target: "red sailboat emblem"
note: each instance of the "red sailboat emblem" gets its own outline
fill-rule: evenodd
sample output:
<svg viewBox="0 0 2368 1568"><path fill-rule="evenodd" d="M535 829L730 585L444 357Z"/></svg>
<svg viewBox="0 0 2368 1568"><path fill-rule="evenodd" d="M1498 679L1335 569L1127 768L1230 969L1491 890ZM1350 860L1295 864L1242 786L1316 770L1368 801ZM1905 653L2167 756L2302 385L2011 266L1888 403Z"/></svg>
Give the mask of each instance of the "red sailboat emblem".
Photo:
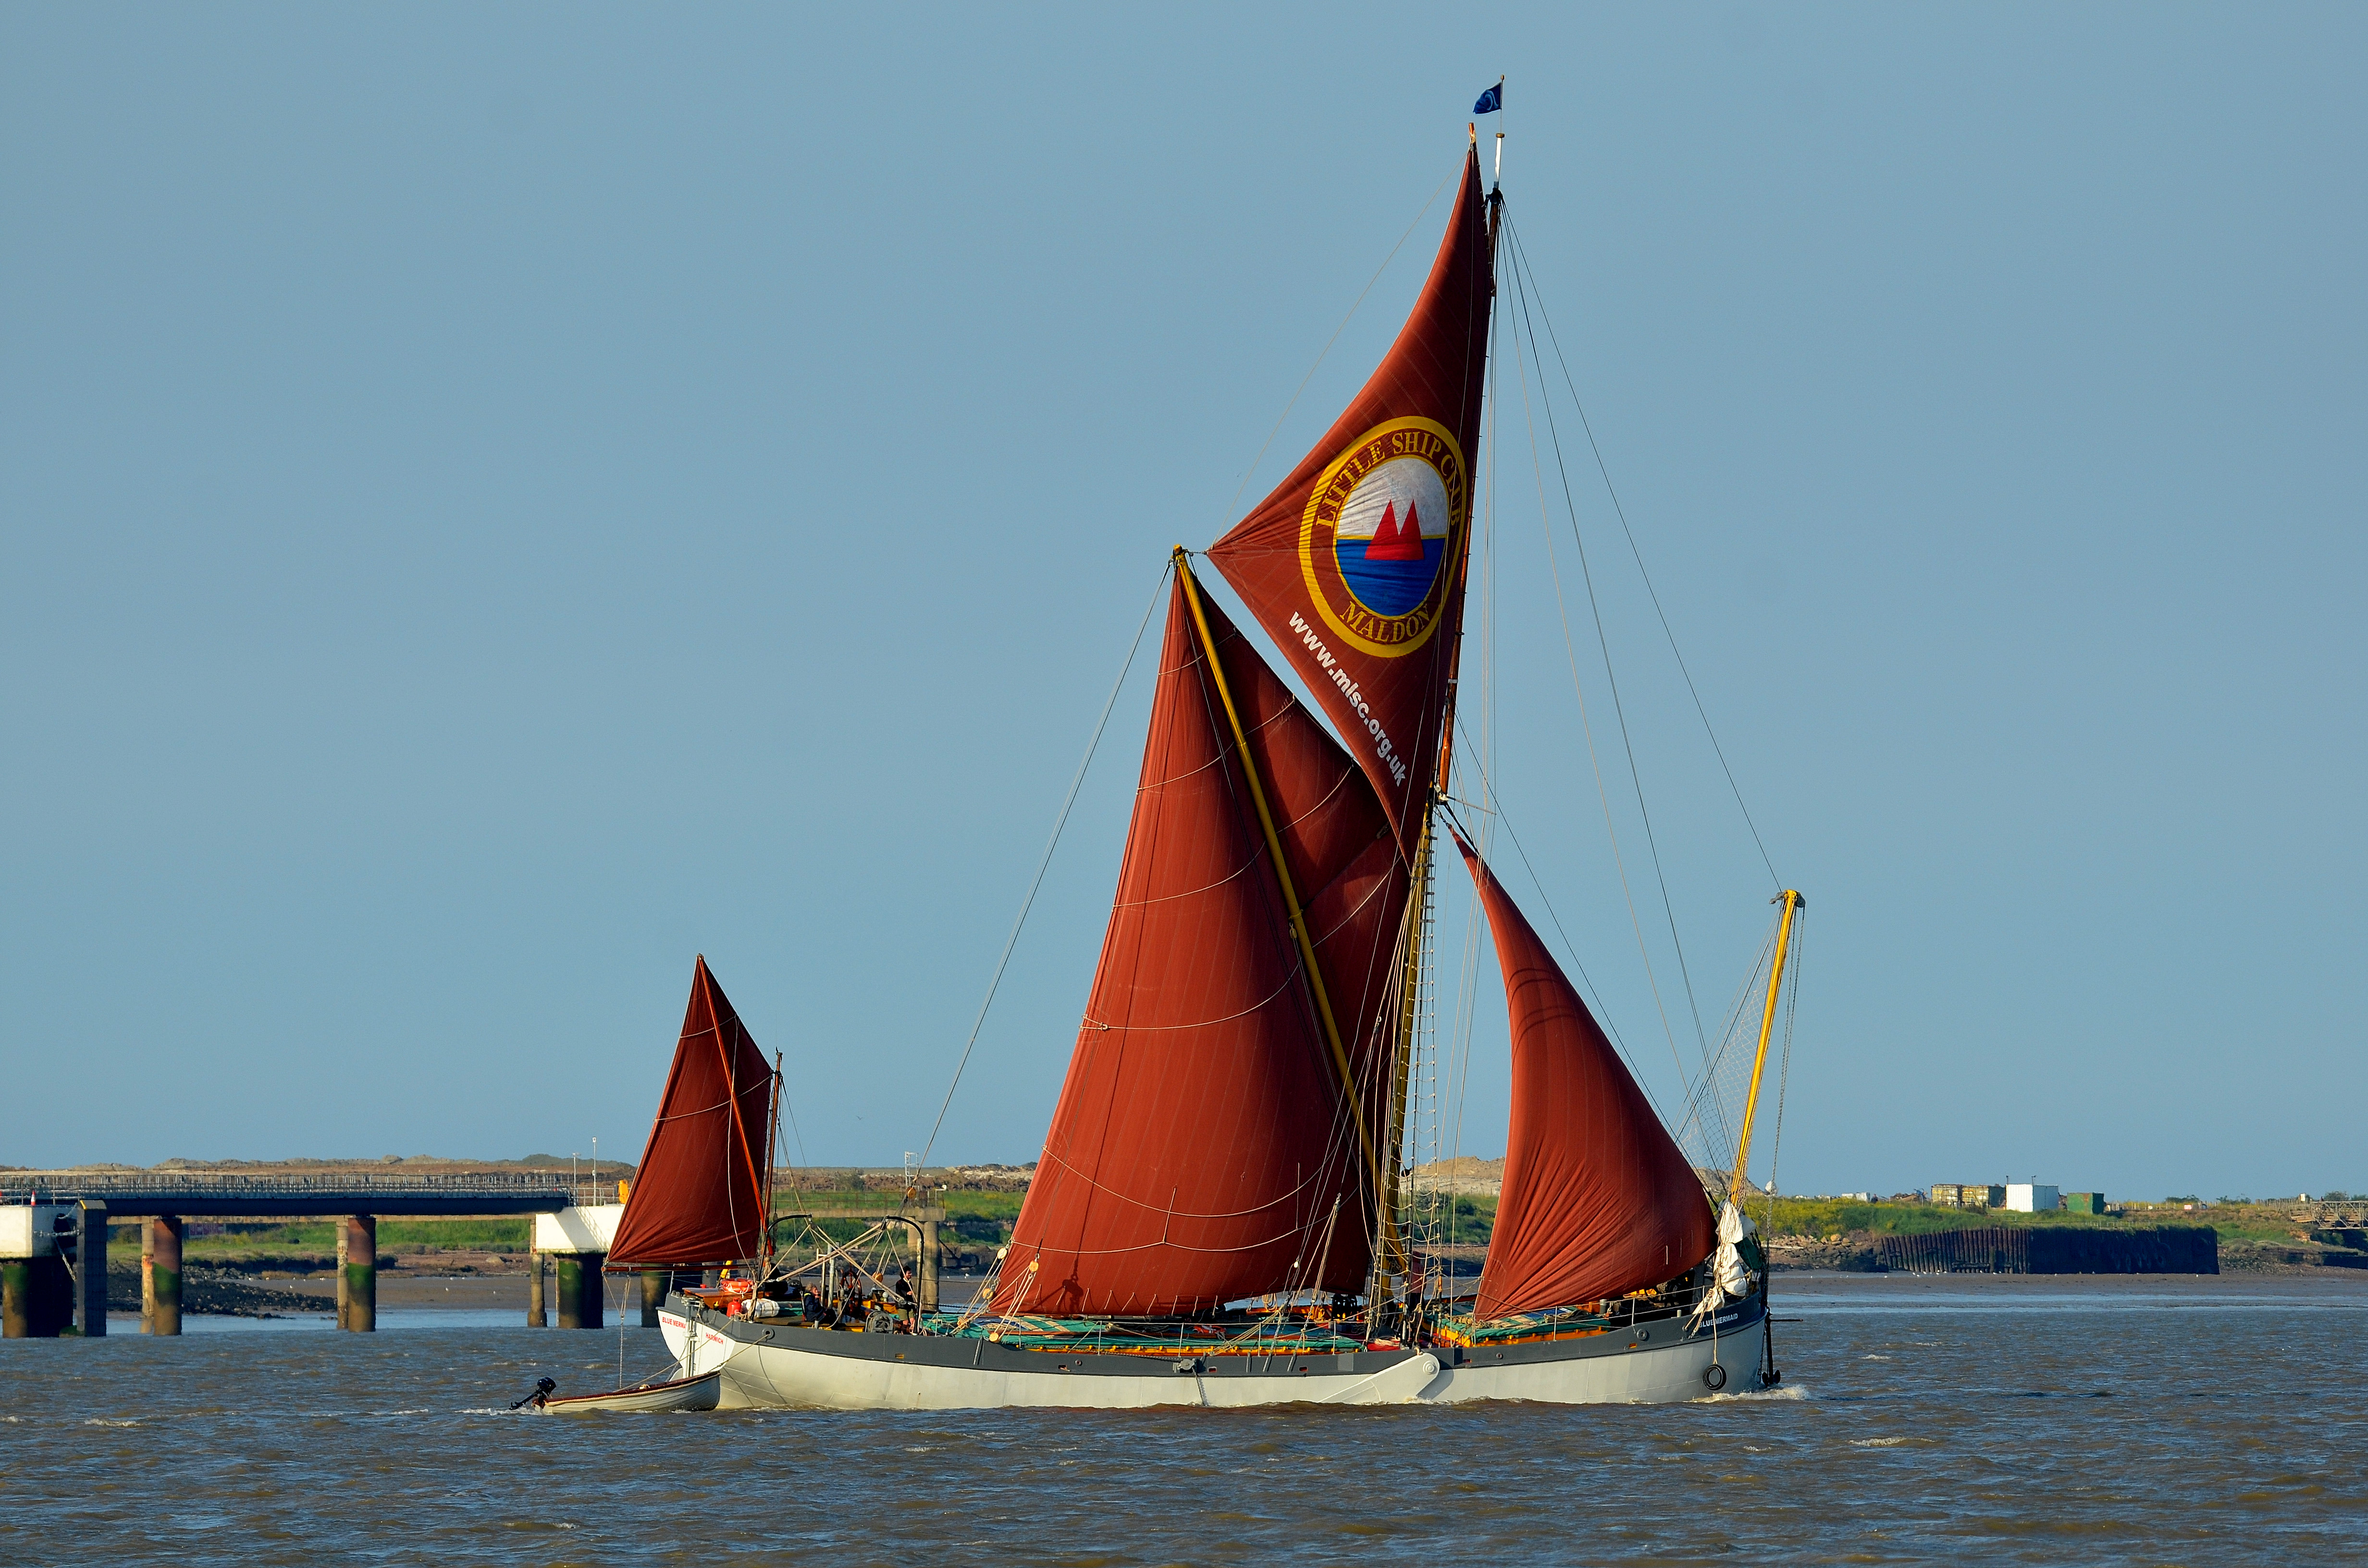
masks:
<svg viewBox="0 0 2368 1568"><path fill-rule="evenodd" d="M1403 522L1397 517L1394 503L1385 505L1383 517L1365 547L1364 559L1370 562L1395 561L1421 561L1425 555L1417 504L1409 502Z"/></svg>
<svg viewBox="0 0 2368 1568"><path fill-rule="evenodd" d="M1353 633L1395 654L1420 644L1441 607L1441 566L1460 526L1463 487L1461 454L1437 423L1415 415L1378 426L1340 454L1324 474L1303 517L1302 563L1313 573L1321 550L1328 570L1309 578L1310 594L1336 631ZM1319 530L1331 536L1319 543Z"/></svg>

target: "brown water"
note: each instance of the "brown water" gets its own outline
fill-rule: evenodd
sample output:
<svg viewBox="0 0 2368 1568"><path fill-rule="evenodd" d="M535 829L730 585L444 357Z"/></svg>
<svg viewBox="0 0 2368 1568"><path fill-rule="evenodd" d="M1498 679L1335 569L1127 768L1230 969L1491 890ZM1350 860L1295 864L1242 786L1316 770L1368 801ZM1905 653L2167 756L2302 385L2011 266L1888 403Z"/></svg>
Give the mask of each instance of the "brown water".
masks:
<svg viewBox="0 0 2368 1568"><path fill-rule="evenodd" d="M619 1335L524 1330L509 1314L391 1310L370 1337L303 1324L144 1339L0 1343L0 1560L17 1562L701 1562L756 1558L833 1562L2368 1562L2368 1280L1874 1278L1779 1277L1781 1392L1648 1409L1517 1406L1163 1413L768 1414L561 1418L501 1412L541 1374L581 1392L614 1381ZM632 1369L663 1359L653 1332L624 1335Z"/></svg>

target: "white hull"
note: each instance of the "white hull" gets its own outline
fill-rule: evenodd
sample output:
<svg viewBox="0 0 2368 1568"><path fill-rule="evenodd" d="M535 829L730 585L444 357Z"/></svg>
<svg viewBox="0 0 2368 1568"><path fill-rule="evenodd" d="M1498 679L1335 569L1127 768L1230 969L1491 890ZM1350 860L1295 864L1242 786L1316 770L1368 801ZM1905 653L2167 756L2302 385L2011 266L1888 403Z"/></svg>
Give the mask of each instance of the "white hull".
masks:
<svg viewBox="0 0 2368 1568"><path fill-rule="evenodd" d="M1641 1344L1634 1352L1577 1359L1446 1367L1423 1392L1424 1402L1444 1403L1511 1401L1577 1404L1673 1403L1707 1397L1720 1390L1711 1387L1710 1369L1715 1363L1725 1371L1718 1387L1736 1392L1756 1384L1758 1343L1726 1335L1715 1345L1708 1338L1690 1339L1657 1346Z"/></svg>
<svg viewBox="0 0 2368 1568"><path fill-rule="evenodd" d="M1251 1407L1299 1403L1360 1404L1520 1401L1577 1404L1673 1403L1757 1385L1758 1320L1712 1337L1685 1335L1672 1321L1589 1344L1495 1352L1487 1349L1273 1358L1271 1370L1205 1358L1182 1369L1163 1358L1002 1349L977 1342L786 1331L775 1335L702 1313L696 1322L672 1309L660 1313L662 1332L687 1372L720 1370L720 1408L882 1409ZM946 1365L967 1356L985 1363L989 1348L1003 1365Z"/></svg>
<svg viewBox="0 0 2368 1568"><path fill-rule="evenodd" d="M1296 1375L1228 1378L1171 1374L1168 1378L1079 1376L1055 1372L1011 1372L859 1361L768 1346L744 1346L723 1369L729 1406L928 1410L1027 1407L1077 1408L1143 1408L1167 1405L1241 1408L1292 1403L1355 1404L1414 1403L1440 1370L1436 1358L1421 1353L1372 1374L1338 1376Z"/></svg>

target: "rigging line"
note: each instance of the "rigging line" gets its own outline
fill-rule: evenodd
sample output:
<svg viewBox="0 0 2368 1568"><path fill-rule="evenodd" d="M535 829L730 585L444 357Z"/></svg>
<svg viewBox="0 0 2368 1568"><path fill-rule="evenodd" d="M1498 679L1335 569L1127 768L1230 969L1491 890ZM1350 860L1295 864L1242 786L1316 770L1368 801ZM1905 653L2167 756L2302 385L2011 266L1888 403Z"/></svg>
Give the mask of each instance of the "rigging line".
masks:
<svg viewBox="0 0 2368 1568"><path fill-rule="evenodd" d="M1659 991L1647 944L1643 933L1611 808L1581 682L1576 662L1576 653L1559 576L1558 563L1543 484L1543 472L1534 439L1535 419L1530 409L1526 365L1520 354L1520 335L1517 333L1511 335L1522 395L1541 512L1541 521L1548 549L1550 571L1572 676L1593 778L1597 783L1616 869L1653 997L1681 1082L1688 1081L1665 1004ZM1518 293L1520 272L1516 267L1515 276ZM1497 801L1491 786L1490 798ZM1501 812L1501 801L1497 801Z"/></svg>
<svg viewBox="0 0 2368 1568"><path fill-rule="evenodd" d="M1753 962L1745 972L1723 1018L1719 1051L1713 1055L1705 1053L1703 1076L1694 1090L1687 1126L1701 1134L1706 1154L1733 1146L1736 1135L1718 1092L1718 1077L1741 1039L1747 1020L1746 1009L1764 989L1759 983L1770 964L1782 918L1781 915L1770 925ZM1714 1131L1706 1119L1715 1117L1718 1124Z"/></svg>
<svg viewBox="0 0 2368 1568"><path fill-rule="evenodd" d="M1586 970L1574 945L1564 929L1546 890L1498 801L1497 820L1501 823L1529 872L1573 967L1577 969L1588 991L1595 994L1595 1007L1599 1022L1629 1066L1631 1077L1646 1096L1656 1116L1667 1125L1669 1119L1659 1105L1658 1097L1645 1081L1633 1053L1616 1026L1600 991ZM1680 1086L1691 1091L1679 1064ZM1460 817L1454 817L1459 828L1463 825Z"/></svg>
<svg viewBox="0 0 2368 1568"><path fill-rule="evenodd" d="M1643 562L1640 551L1585 411L1541 293L1537 296L1539 314L1548 327L1550 344L1555 347L1557 358L1609 496L1619 519L1677 664L1741 812L1775 884L1781 892L1782 885L1742 795L1675 638L1673 631ZM1526 256L1516 232L1510 232L1515 250L1526 269ZM1531 289L1536 290L1533 271L1531 275Z"/></svg>
<svg viewBox="0 0 2368 1568"><path fill-rule="evenodd" d="M1531 862L1503 809L1502 802L1495 797L1492 784L1486 772L1481 775L1483 787L1496 803L1492 814L1497 822L1501 823L1529 873L1557 935L1561 938L1572 967L1577 971L1585 986L1592 994L1600 1021L1629 1063L1633 1075L1637 1076L1641 1086L1643 1081L1638 1066L1600 991L1578 955L1576 946L1564 928L1544 883ZM1686 1080L1680 1066L1681 1085L1691 1095L1691 1082ZM1459 826L1463 826L1460 814L1454 812L1451 806L1450 814ZM1477 988L1476 971L1472 983ZM1477 897L1475 881L1475 904Z"/></svg>
<svg viewBox="0 0 2368 1568"><path fill-rule="evenodd" d="M1483 516L1483 564L1480 722L1477 760L1469 764L1484 779L1494 767L1497 597L1495 522L1498 490L1499 356L1496 349L1501 317L1491 309L1486 392L1488 451L1486 508ZM1472 1056L1472 1040L1481 963L1481 907L1476 882L1467 897L1463 953L1459 976L1458 1064L1454 1075L1456 1099L1451 1158L1460 1157ZM1481 846L1484 856L1490 851L1495 812L1489 812L1489 821L1482 824ZM1458 1221L1450 1195L1450 1244L1453 1244Z"/></svg>
<svg viewBox="0 0 2368 1568"><path fill-rule="evenodd" d="M809 1168L806 1165L807 1157L803 1146L802 1135L794 1113L793 1102L784 1090L781 1096L782 1108L786 1114L797 1146L800 1163L799 1170ZM793 1173L791 1176L792 1191L803 1192L803 1176ZM778 1142L778 1125L775 1130L775 1138Z"/></svg>
<svg viewBox="0 0 2368 1568"><path fill-rule="evenodd" d="M1450 179L1459 177L1463 171L1460 163L1452 176L1443 178L1354 301L1304 376L1248 468L1227 508L1227 517L1238 517L1238 506L1242 495L1295 404L1338 338L1405 243L1410 237Z"/></svg>
<svg viewBox="0 0 2368 1568"><path fill-rule="evenodd" d="M1707 1051L1706 1037L1674 915L1674 909L1641 783L1641 775L1608 646L1608 638L1577 517L1575 504L1551 406L1529 316L1526 269L1517 262L1515 272L1518 301L1530 339L1531 361L1540 363L1540 399L1549 427L1550 440L1557 459L1558 472L1565 496L1565 504L1606 671L1608 687L1614 702L1615 713L1648 846L1648 855L1655 870L1689 1006L1696 1029L1699 1048Z"/></svg>
<svg viewBox="0 0 2368 1568"><path fill-rule="evenodd" d="M1167 568L1164 566L1157 585L1130 644L1129 650L1071 783L993 975L919 1162L925 1167L961 1079L1088 769L1149 622L1156 609L1167 578Z"/></svg>

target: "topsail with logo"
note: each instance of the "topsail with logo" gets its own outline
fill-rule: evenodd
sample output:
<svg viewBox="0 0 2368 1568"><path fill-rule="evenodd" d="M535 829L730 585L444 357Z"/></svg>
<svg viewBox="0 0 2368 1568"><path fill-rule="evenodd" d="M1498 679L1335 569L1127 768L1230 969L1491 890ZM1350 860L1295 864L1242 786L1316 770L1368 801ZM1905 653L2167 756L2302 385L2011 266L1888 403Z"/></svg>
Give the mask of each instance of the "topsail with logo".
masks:
<svg viewBox="0 0 2368 1568"><path fill-rule="evenodd" d="M861 1251L940 1222L918 1182L858 1241L811 1228L794 1244L767 1233L721 1287L677 1292L661 1319L686 1370L721 1366L723 1404L924 1408L1024 1404L1115 1406L1528 1399L1573 1403L1680 1400L1718 1391L1767 1335L1764 1263L1737 1205L1787 949L1760 965L1766 1005L1740 1138L1708 1160L1685 1154L1609 1036L1466 834L1456 835L1504 975L1513 1098L1503 1177L1477 1280L1453 1225L1478 1203L1414 1159L1441 1105L1435 1019L1438 835L1494 790L1455 745L1498 274L1508 256L1501 192L1484 187L1475 138L1462 160L1443 234L1401 330L1360 389L1278 484L1206 551L1207 579L1186 549L1172 551L1148 720L1110 911L1041 1157L988 1278L961 1300L938 1301L929 1267L909 1301L868 1270ZM1690 1136L1721 1113L1712 1067L1687 1091ZM721 1096L739 1070L702 1069ZM1798 896L1785 893L1780 921L1788 940Z"/></svg>
<svg viewBox="0 0 2368 1568"><path fill-rule="evenodd" d="M1264 501L1211 548L1209 555L1332 719L1380 799L1410 859L1417 853L1452 698L1462 629L1493 284L1492 243L1476 152L1468 153L1447 230L1413 311L1380 365L1323 437Z"/></svg>

